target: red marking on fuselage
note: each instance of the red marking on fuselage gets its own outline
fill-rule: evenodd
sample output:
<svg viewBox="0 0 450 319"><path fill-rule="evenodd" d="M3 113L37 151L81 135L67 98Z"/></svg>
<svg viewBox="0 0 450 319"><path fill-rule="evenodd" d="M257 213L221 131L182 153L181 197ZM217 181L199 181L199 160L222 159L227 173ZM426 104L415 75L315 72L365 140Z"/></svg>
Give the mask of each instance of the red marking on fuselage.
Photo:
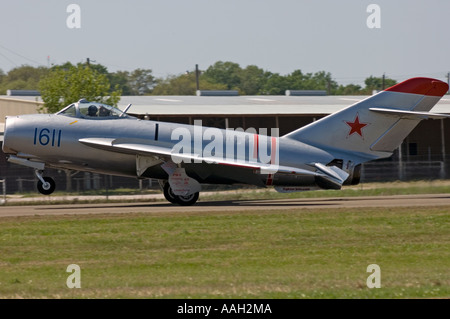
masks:
<svg viewBox="0 0 450 319"><path fill-rule="evenodd" d="M253 154L253 158L257 160L258 158L258 154L259 140L259 136L256 134L254 134L254 143Z"/></svg>
<svg viewBox="0 0 450 319"><path fill-rule="evenodd" d="M269 186L273 185L273 174L268 174L267 181L266 180L266 185Z"/></svg>
<svg viewBox="0 0 450 319"><path fill-rule="evenodd" d="M271 164L277 164L277 141L276 137L272 137L271 140Z"/></svg>

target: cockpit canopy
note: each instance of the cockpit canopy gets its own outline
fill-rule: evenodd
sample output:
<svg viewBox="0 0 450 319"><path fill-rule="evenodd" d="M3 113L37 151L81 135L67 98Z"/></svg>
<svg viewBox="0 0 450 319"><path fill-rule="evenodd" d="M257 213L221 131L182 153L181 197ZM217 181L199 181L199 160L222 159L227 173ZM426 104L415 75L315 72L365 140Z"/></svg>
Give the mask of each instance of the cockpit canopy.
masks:
<svg viewBox="0 0 450 319"><path fill-rule="evenodd" d="M98 120L103 119L111 119L124 118L128 117L125 113L116 108L105 104L94 102L90 102L86 100L82 99L76 103L74 103L66 107L62 110L55 114L61 115L78 118L89 119L94 119Z"/></svg>

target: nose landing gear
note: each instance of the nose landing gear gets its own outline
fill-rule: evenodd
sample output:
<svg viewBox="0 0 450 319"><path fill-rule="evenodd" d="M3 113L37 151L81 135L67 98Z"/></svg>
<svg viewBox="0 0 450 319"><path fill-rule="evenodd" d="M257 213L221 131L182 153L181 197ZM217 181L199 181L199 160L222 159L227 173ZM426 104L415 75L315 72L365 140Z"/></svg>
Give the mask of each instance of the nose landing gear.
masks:
<svg viewBox="0 0 450 319"><path fill-rule="evenodd" d="M45 195L49 195L53 193L56 187L55 181L50 177L43 177L42 174L43 172L39 170L36 170L35 173L39 180L37 184L38 191L42 194Z"/></svg>

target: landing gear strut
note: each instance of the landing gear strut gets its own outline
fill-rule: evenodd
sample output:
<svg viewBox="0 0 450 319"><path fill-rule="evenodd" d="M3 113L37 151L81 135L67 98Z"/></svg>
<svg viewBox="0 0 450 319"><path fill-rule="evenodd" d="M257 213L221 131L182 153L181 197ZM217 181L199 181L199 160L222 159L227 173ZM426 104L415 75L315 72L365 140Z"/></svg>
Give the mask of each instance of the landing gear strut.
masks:
<svg viewBox="0 0 450 319"><path fill-rule="evenodd" d="M35 172L39 180L37 184L37 187L39 192L44 195L49 195L53 193L55 189L56 185L54 180L50 177L43 177L42 175L43 171L37 170Z"/></svg>
<svg viewBox="0 0 450 319"><path fill-rule="evenodd" d="M186 196L176 195L173 193L169 183L167 182L166 182L163 187L164 195L166 199L170 202L174 204L178 204L184 206L189 206L195 204L199 197L199 192L194 193Z"/></svg>

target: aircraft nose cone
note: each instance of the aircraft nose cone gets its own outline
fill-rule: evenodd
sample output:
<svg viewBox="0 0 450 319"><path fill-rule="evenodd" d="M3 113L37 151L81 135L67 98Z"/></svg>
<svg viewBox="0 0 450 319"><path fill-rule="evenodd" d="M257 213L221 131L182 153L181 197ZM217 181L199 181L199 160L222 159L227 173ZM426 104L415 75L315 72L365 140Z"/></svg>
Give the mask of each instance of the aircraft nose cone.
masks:
<svg viewBox="0 0 450 319"><path fill-rule="evenodd" d="M13 154L17 153L10 147L13 147L12 142L12 138L15 125L15 122L13 117L6 117L4 132L3 143L2 149L5 154Z"/></svg>

